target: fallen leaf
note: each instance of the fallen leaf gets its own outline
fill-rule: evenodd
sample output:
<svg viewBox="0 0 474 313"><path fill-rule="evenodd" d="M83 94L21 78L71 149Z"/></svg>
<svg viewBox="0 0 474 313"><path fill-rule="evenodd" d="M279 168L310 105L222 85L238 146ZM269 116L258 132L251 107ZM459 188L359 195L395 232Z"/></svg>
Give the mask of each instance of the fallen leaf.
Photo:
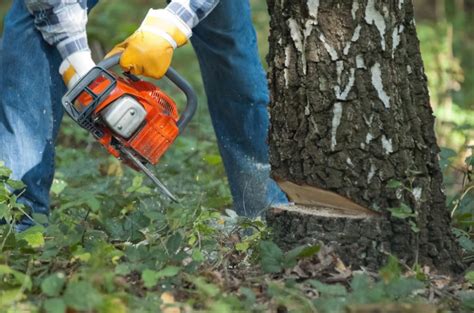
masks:
<svg viewBox="0 0 474 313"><path fill-rule="evenodd" d="M173 306L175 305L175 301L174 297L171 293L167 292L164 292L160 297L163 303L161 306L161 311L164 313L181 313L181 311L179 307Z"/></svg>

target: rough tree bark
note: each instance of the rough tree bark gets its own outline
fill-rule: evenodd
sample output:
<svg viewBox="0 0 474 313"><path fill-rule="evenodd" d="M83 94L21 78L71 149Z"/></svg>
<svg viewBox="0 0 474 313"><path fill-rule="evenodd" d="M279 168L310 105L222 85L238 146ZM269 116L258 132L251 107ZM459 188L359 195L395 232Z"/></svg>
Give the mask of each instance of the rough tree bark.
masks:
<svg viewBox="0 0 474 313"><path fill-rule="evenodd" d="M438 148L433 128L434 122L415 26L412 0L344 0L330 1L308 0L267 0L271 17L270 50L268 57L270 68L269 80L272 98L270 107L271 125L269 138L272 173L297 204L270 210L268 220L278 241L288 248L297 244L322 241L335 247L344 261L354 266L362 265L376 268L384 263L388 254L394 254L410 264L417 261L445 271L461 270L460 251L450 229L450 219L442 189L442 175L438 163ZM371 211L358 212L321 208L317 200L301 201L307 189L313 187L334 192ZM405 218L396 218L387 210L405 205L410 208L406 213L413 215ZM292 183L301 186L301 190L288 188ZM396 180L402 185L396 187Z"/></svg>

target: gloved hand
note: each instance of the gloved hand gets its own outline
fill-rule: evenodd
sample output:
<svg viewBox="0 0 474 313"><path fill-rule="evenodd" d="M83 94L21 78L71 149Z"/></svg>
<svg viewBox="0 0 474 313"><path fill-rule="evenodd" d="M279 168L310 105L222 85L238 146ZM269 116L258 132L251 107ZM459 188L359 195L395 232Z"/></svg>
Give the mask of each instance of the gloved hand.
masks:
<svg viewBox="0 0 474 313"><path fill-rule="evenodd" d="M137 75L141 75L157 79L160 79L166 72L170 65L174 50L176 48L186 44L192 32L188 25L181 20L178 16L166 10L161 9L159 10L150 9L147 15L138 30L123 42L116 46L106 57L109 57L118 53L123 52L120 60L120 64L123 69Z"/></svg>
<svg viewBox="0 0 474 313"><path fill-rule="evenodd" d="M69 90L81 78L91 70L95 65L94 61L92 60L90 51L79 51L69 56L61 63L59 71L62 76L65 83Z"/></svg>

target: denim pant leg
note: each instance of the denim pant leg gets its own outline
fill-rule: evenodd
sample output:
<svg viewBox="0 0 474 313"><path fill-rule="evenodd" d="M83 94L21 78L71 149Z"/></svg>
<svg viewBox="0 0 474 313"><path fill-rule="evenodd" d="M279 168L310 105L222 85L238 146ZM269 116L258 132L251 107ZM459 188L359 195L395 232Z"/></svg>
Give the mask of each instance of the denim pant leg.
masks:
<svg viewBox="0 0 474 313"><path fill-rule="evenodd" d="M191 40L198 57L207 96L210 113L229 182L234 202L234 208L238 214L253 217L259 215L272 204L288 202L286 198L274 181L269 178L270 168L268 158L267 134L269 125L269 115L267 109L269 99L267 81L258 53L256 34L251 21L249 0L221 0L215 10L194 29Z"/></svg>
<svg viewBox="0 0 474 313"><path fill-rule="evenodd" d="M54 171L54 142L62 116L62 110L60 101L61 95L65 92L64 85L58 73L60 57L55 48L48 45L35 28L33 19L27 10L23 0L15 0L5 20L0 62L0 140L1 144L0 159L5 161L6 165L12 169L14 178L22 180L27 186L26 191L20 196L19 201L30 207L33 213L49 214L49 190L52 182ZM31 220L25 217L17 229L22 230L33 224Z"/></svg>
<svg viewBox="0 0 474 313"><path fill-rule="evenodd" d="M60 56L55 47L51 46L44 41L39 31L35 28L33 18L27 10L23 0L15 0L5 19L4 32L0 49L0 157L13 172L13 178L23 181L27 187L18 200L32 209L32 213L49 214L49 192L54 174L54 142L57 136L63 113L61 98L66 90L58 71L61 60ZM25 216L21 223L17 227L19 231L25 229L34 223Z"/></svg>

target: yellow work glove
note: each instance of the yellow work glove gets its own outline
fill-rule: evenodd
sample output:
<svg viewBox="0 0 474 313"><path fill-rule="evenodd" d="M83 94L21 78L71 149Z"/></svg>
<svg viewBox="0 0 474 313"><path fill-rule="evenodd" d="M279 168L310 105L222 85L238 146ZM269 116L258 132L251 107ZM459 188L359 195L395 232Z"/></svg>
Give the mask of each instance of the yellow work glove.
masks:
<svg viewBox="0 0 474 313"><path fill-rule="evenodd" d="M170 66L174 50L176 48L186 44L192 32L188 25L181 20L178 16L166 10L156 10L150 9L147 15L138 30L123 42L116 46L107 56L108 57L121 52L123 53L120 60L120 64L124 71L128 71L135 75L141 75L157 79L163 77Z"/></svg>
<svg viewBox="0 0 474 313"><path fill-rule="evenodd" d="M68 88L71 89L77 82L95 66L95 64L91 57L91 52L87 50L88 51L80 51L76 52L69 56L61 63L59 71L63 78L63 80Z"/></svg>

